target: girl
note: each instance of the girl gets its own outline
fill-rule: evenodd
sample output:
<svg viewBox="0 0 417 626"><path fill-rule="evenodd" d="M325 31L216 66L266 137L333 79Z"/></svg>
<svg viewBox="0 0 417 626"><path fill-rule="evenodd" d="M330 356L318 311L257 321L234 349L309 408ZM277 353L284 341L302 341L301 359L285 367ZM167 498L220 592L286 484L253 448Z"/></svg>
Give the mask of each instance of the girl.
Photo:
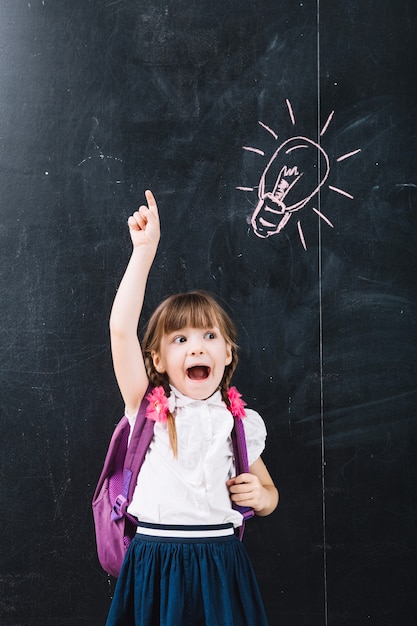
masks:
<svg viewBox="0 0 417 626"><path fill-rule="evenodd" d="M152 192L146 191L147 206L142 206L128 220L133 249L129 263L115 298L110 319L111 344L115 373L126 407L126 414L132 426L140 404L147 390L150 379L155 388L149 398L148 418L155 419L154 437L139 475L134 495L128 510L139 519L138 531L126 555L116 587L106 626L266 626L267 622L258 587L246 551L234 534L234 529L242 524L242 515L231 507L233 502L252 507L257 515L268 515L277 507L278 493L260 455L264 448L266 433L263 421L256 412L243 409L244 404L235 388L229 389L229 383L237 362L235 330L227 314L207 293L197 292L172 296L160 305L149 321L141 349L137 333L148 274L155 256L160 236L158 209ZM230 435L233 425L232 409L243 417L247 442L250 472L234 477Z"/></svg>

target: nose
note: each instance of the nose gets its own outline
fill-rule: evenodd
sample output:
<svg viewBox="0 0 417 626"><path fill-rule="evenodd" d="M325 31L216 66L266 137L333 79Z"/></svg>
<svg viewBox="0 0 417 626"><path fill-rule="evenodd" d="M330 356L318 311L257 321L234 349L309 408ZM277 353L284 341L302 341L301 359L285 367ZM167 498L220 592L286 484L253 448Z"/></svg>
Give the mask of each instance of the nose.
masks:
<svg viewBox="0 0 417 626"><path fill-rule="evenodd" d="M201 339L197 338L190 341L188 349L189 354L192 356L200 355L204 353L204 348Z"/></svg>

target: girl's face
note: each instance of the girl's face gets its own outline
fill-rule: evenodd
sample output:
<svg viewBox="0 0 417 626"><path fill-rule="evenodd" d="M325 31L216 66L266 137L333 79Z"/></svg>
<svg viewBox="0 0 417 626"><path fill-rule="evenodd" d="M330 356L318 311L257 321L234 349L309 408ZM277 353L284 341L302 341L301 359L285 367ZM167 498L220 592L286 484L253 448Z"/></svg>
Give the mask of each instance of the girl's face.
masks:
<svg viewBox="0 0 417 626"><path fill-rule="evenodd" d="M226 366L231 363L232 357L231 347L225 340L218 327L214 326L209 328L199 328L187 327L163 336L159 351L152 352L153 363L159 373L166 373L171 384L183 394L193 399L200 400L206 399L212 395L220 385Z"/></svg>

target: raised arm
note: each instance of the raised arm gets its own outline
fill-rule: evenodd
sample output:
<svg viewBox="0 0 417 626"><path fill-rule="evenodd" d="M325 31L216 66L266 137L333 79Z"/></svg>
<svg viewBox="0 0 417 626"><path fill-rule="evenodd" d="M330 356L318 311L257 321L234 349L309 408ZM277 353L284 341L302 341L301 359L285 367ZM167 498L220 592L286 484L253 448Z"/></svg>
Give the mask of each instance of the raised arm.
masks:
<svg viewBox="0 0 417 626"><path fill-rule="evenodd" d="M143 205L128 219L128 224L133 247L132 254L116 295L110 317L110 330L111 346L115 375L129 415L135 415L148 386L148 380L138 336L138 323L142 308L148 275L155 256L160 236L160 231L158 210L154 195L149 191L145 191L147 206Z"/></svg>

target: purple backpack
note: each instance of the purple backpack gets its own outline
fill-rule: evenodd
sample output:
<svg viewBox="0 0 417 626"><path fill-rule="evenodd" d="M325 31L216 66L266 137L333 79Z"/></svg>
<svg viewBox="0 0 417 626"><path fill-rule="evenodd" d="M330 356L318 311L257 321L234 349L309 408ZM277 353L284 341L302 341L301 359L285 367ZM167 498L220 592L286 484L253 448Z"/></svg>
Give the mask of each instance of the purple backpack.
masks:
<svg viewBox="0 0 417 626"><path fill-rule="evenodd" d="M94 493L92 503L98 558L103 569L112 576L118 576L127 549L136 532L137 520L127 512L127 508L132 499L138 475L153 437L154 421L146 418L148 401L144 398L139 409L129 445L127 445L131 427L125 415L117 425L112 436L98 483ZM234 416L234 427L232 431L232 441L236 470L236 475L249 471L245 435L242 420ZM253 508L232 504L243 516L243 522L239 530L239 539L242 540L245 521L254 515Z"/></svg>

